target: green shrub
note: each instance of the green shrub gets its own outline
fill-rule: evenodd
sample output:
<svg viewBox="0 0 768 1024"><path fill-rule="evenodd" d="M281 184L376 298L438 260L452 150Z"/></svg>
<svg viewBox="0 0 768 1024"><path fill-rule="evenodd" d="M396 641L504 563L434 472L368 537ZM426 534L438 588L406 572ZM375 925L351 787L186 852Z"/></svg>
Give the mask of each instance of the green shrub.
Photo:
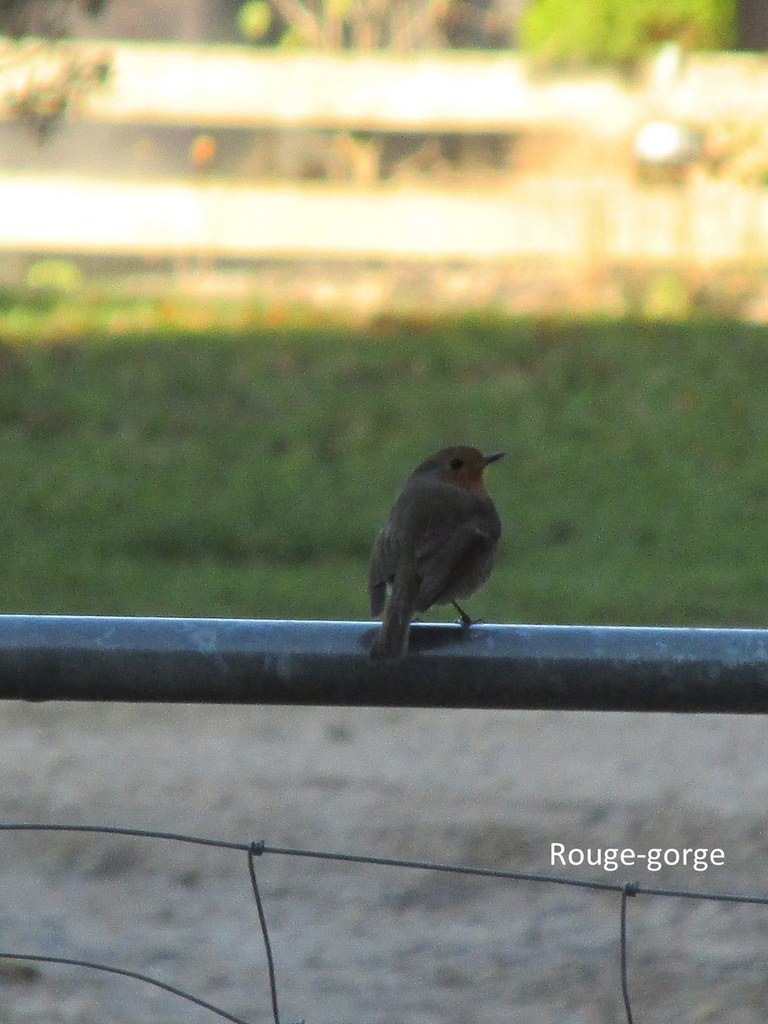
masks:
<svg viewBox="0 0 768 1024"><path fill-rule="evenodd" d="M548 61L571 65L582 65L612 63L628 64L644 56L650 47L665 41L676 41L688 49L726 49L734 45L736 38L737 0L593 0L583 3L572 0L532 0L521 21L521 44L523 48Z"/></svg>

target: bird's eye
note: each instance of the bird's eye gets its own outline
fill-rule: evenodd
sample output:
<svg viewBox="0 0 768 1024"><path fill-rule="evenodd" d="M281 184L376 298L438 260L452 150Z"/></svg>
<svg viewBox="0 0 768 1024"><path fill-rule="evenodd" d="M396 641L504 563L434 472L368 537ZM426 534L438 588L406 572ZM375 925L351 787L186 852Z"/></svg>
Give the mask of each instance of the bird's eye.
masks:
<svg viewBox="0 0 768 1024"><path fill-rule="evenodd" d="M462 468L464 464L462 459L458 458L452 458L449 464L452 470L458 470Z"/></svg>

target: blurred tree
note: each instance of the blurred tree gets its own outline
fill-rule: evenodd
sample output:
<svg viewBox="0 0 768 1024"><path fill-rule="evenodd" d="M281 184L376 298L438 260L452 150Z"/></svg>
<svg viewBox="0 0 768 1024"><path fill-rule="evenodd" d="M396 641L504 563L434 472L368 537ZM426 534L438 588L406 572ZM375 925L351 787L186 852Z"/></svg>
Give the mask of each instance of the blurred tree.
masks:
<svg viewBox="0 0 768 1024"><path fill-rule="evenodd" d="M523 48L550 62L568 65L583 65L613 63L628 65L641 58L649 48L662 42L675 41L686 49L721 49L734 46L737 35L737 0L593 0L589 4L569 0L532 0L521 21L520 40Z"/></svg>
<svg viewBox="0 0 768 1024"><path fill-rule="evenodd" d="M267 40L283 45L325 50L345 48L367 50L388 48L400 51L447 46L443 23L452 0L313 0L247 0L238 11L238 23L241 33L253 41Z"/></svg>
<svg viewBox="0 0 768 1024"><path fill-rule="evenodd" d="M77 48L64 44L65 37L71 34L73 18L79 11L91 17L99 15L108 0L0 0L0 34L10 38L0 51L0 71L22 72L22 84L6 92L1 98L10 113L32 129L43 142L58 125L73 100L105 81L109 74L109 63L105 58L85 55Z"/></svg>
<svg viewBox="0 0 768 1024"><path fill-rule="evenodd" d="M280 44L318 49L386 49L402 52L439 48L505 48L513 45L519 20L527 0L247 0L240 4L236 18L240 35L263 46Z"/></svg>

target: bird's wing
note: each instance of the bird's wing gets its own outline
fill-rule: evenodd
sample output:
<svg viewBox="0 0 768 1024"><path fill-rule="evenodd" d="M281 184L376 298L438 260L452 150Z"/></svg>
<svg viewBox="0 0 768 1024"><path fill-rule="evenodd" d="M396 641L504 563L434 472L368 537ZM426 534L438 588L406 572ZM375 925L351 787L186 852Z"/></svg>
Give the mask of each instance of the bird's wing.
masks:
<svg viewBox="0 0 768 1024"><path fill-rule="evenodd" d="M455 526L432 532L427 540L416 547L416 559L421 582L417 605L418 610L426 610L441 599L444 594L451 595L458 581L465 575L467 564L478 558L496 543L497 538L480 519L471 519L459 527Z"/></svg>
<svg viewBox="0 0 768 1024"><path fill-rule="evenodd" d="M383 612L386 599L386 590L387 584L394 577L397 567L397 557L395 547L390 533L386 526L378 533L372 552L368 584L369 598L371 617L379 617Z"/></svg>

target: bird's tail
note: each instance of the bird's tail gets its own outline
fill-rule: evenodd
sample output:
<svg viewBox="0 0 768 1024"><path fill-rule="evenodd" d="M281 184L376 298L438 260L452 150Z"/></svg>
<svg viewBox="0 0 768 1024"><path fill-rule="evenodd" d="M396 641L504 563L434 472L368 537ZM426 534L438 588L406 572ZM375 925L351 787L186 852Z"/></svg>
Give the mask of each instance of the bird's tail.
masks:
<svg viewBox="0 0 768 1024"><path fill-rule="evenodd" d="M415 595L419 583L418 578L411 583L396 580L385 610L382 626L375 638L370 651L370 658L377 661L396 660L402 657L407 649L411 621L414 611Z"/></svg>

